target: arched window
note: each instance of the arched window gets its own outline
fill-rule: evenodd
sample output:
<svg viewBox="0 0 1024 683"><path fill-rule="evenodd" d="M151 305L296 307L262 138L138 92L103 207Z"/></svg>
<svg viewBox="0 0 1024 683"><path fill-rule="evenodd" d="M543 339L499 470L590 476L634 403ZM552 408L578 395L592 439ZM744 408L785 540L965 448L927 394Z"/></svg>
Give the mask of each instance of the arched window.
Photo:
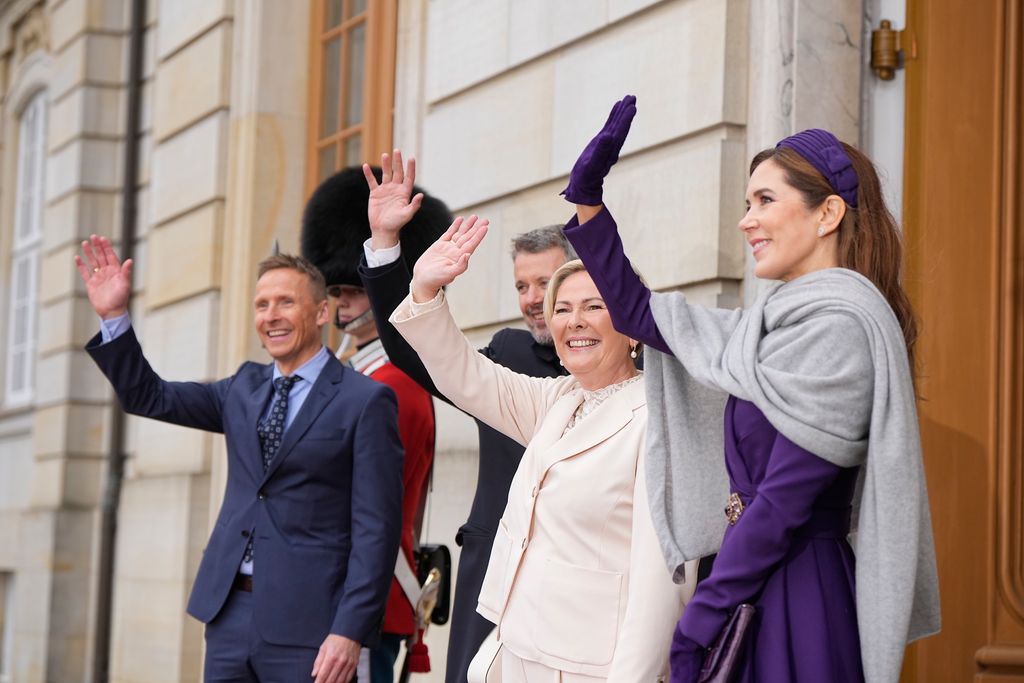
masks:
<svg viewBox="0 0 1024 683"><path fill-rule="evenodd" d="M36 320L38 308L38 279L43 232L42 222L46 172L47 101L45 91L34 95L21 114L19 124L14 229L10 269L8 337L6 352L6 372L5 403L9 405L29 402L33 397L36 342Z"/></svg>
<svg viewBox="0 0 1024 683"><path fill-rule="evenodd" d="M311 192L325 178L344 167L360 163L390 149L393 112L397 0L314 0L311 62L310 133L309 160L307 168L307 191Z"/></svg>

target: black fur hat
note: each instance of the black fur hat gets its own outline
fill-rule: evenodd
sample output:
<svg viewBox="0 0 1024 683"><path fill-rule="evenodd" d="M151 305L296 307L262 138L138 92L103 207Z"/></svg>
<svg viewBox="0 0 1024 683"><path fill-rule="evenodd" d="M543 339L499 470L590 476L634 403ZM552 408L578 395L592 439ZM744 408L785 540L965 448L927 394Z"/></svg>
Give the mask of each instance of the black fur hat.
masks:
<svg viewBox="0 0 1024 683"><path fill-rule="evenodd" d="M363 244L371 235L367 215L369 192L361 167L353 166L344 169L322 182L313 193L305 208L302 221L301 248L302 254L322 271L328 285L347 285L363 287L357 271L363 251ZM443 201L425 193L421 207L410 221L401 231L401 254L410 271L418 258L451 225L452 217ZM379 183L382 175L380 167L371 167ZM424 190L414 186L413 195Z"/></svg>

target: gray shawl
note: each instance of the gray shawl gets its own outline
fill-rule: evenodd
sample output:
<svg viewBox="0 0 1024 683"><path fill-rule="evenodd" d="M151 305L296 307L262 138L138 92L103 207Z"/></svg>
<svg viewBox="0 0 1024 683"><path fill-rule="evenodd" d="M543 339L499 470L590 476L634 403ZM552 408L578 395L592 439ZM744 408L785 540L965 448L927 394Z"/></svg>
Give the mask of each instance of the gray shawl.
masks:
<svg viewBox="0 0 1024 683"><path fill-rule="evenodd" d="M901 329L887 302L871 282L854 271L836 268L818 271L766 290L751 308L744 311L713 310L687 304L682 294L652 294L651 309L660 331L676 357L653 352L645 359L649 417L646 467L652 513L666 559L679 580L683 562L718 550L726 522L723 510L729 490L722 449L724 392L754 403L783 435L803 448L841 467L863 465L855 502L856 601L864 671L867 683L890 683L898 680L905 643L937 632L940 626L938 583L912 379Z"/></svg>

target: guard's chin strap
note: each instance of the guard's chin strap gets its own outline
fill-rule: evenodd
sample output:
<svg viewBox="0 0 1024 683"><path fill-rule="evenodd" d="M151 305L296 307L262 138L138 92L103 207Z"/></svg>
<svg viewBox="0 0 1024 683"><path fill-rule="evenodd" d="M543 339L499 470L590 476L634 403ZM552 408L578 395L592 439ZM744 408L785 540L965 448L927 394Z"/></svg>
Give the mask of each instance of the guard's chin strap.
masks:
<svg viewBox="0 0 1024 683"><path fill-rule="evenodd" d="M338 324L336 316L335 319L335 327L344 332L349 333L358 329L369 322L373 322L375 319L372 307L364 313L343 325Z"/></svg>

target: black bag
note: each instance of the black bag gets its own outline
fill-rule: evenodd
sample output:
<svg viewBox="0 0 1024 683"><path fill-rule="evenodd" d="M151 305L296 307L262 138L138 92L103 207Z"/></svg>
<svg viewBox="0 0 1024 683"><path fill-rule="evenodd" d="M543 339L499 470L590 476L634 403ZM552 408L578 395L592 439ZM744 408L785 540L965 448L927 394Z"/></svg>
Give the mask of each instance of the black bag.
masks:
<svg viewBox="0 0 1024 683"><path fill-rule="evenodd" d="M425 582L431 570L436 568L441 576L436 605L431 616L431 624L442 625L448 622L450 615L450 602L452 578L451 573L451 554L446 545L422 545L414 553L416 561L417 577L421 585Z"/></svg>

